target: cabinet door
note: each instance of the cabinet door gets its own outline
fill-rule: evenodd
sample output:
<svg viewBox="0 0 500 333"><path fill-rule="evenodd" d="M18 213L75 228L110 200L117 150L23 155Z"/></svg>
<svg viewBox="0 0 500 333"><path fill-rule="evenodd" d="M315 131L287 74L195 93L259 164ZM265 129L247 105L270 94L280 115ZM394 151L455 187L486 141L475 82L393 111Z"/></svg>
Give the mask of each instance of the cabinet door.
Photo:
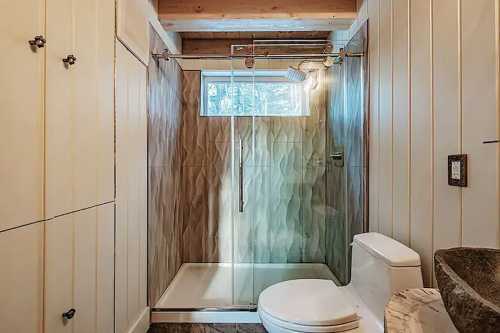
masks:
<svg viewBox="0 0 500 333"><path fill-rule="evenodd" d="M74 271L73 267L74 247L74 215L72 214L57 218L46 223L46 229L45 242L46 246L45 271L45 331L53 333L73 332L73 320L64 322L62 316L63 313L73 308L73 277ZM79 308L76 315L79 315Z"/></svg>
<svg viewBox="0 0 500 333"><path fill-rule="evenodd" d="M67 332L78 333L105 333L113 331L113 319L114 242L114 203L97 207L62 216L47 222L46 233L45 302L45 331L53 333ZM74 317L69 320L63 319L62 314L72 309L76 310Z"/></svg>
<svg viewBox="0 0 500 333"><path fill-rule="evenodd" d="M149 20L148 16L151 15L153 10L149 1L141 0L117 0L117 38L129 49L145 64L147 64L149 60Z"/></svg>
<svg viewBox="0 0 500 333"><path fill-rule="evenodd" d="M38 35L45 36L44 16L45 0L30 0L16 1L0 0L0 30L1 34L0 79L0 231L37 221L43 220L43 179L44 137L43 133L44 73L45 47L30 47L29 41Z"/></svg>
<svg viewBox="0 0 500 333"><path fill-rule="evenodd" d="M47 87L46 130L47 169L46 176L46 216L52 217L111 201L114 197L114 100L113 96L114 64L114 0L73 1L61 0L47 0L47 37L55 41L47 46ZM77 61L73 64L64 63L63 59L71 55L75 56Z"/></svg>
<svg viewBox="0 0 500 333"><path fill-rule="evenodd" d="M0 332L42 333L43 301L43 222L0 233L0 265L1 269L0 278Z"/></svg>

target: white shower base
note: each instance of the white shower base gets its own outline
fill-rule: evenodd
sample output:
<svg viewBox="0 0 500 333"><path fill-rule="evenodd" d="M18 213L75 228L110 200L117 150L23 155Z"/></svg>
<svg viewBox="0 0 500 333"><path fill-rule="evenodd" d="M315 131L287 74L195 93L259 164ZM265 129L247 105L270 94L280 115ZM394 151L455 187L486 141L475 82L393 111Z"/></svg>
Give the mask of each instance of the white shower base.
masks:
<svg viewBox="0 0 500 333"><path fill-rule="evenodd" d="M311 278L337 280L325 264L312 264L308 263L300 264L236 264L233 270L233 265L229 263L187 263L182 265L175 277L154 308L152 316L152 322L259 322L256 312L244 311L230 311L236 309L249 309L254 307L260 292L268 286L282 281L303 278ZM190 311L198 309L221 309L227 311Z"/></svg>

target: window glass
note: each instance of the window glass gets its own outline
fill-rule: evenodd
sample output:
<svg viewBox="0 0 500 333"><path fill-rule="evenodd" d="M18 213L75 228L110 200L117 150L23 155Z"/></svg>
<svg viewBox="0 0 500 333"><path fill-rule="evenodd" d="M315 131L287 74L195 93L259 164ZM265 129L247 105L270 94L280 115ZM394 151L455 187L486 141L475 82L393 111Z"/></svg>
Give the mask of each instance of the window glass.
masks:
<svg viewBox="0 0 500 333"><path fill-rule="evenodd" d="M303 82L291 82L286 77L286 72L278 71L265 71L259 72L250 71L246 72L203 72L201 86L202 100L200 112L202 116L304 116L309 114L308 95Z"/></svg>

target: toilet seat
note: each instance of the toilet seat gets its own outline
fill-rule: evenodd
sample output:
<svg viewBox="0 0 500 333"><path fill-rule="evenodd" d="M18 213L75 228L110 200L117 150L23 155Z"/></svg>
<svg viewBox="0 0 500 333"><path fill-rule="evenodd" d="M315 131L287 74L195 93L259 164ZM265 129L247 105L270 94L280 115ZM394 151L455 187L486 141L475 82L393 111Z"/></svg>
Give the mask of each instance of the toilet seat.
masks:
<svg viewBox="0 0 500 333"><path fill-rule="evenodd" d="M308 279L301 279L282 282L269 287L260 294L258 305L259 314L264 324L276 326L284 331L307 332L338 332L356 328L359 324L359 317L354 309L348 296L330 280Z"/></svg>
<svg viewBox="0 0 500 333"><path fill-rule="evenodd" d="M263 311L259 311L259 315L265 327L270 325L282 331L290 332L313 333L326 333L343 332L357 328L359 324L358 320L343 324L331 326L314 326L300 325L289 322L283 321L273 317Z"/></svg>

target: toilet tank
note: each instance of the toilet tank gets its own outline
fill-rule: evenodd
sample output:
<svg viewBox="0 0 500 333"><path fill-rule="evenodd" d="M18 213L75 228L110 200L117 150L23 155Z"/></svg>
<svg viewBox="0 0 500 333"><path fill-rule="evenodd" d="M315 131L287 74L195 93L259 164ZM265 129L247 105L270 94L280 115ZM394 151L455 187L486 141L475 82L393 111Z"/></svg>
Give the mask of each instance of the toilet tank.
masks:
<svg viewBox="0 0 500 333"><path fill-rule="evenodd" d="M385 306L393 294L404 289L423 287L420 258L418 253L393 239L378 233L366 233L355 235L352 245L352 256L351 285L354 289L356 293L366 305L371 312L382 322L384 317L384 312Z"/></svg>

